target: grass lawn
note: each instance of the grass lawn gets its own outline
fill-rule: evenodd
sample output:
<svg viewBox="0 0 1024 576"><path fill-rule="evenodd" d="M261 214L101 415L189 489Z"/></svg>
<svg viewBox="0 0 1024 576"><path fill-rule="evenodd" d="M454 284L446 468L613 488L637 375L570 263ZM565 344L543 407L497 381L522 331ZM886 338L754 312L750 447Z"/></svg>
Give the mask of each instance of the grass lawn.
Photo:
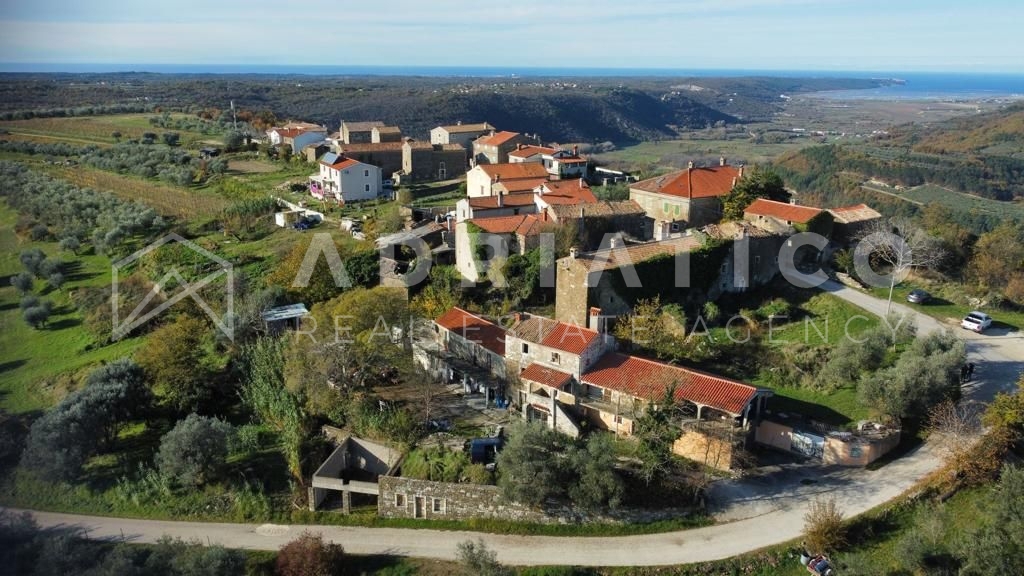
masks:
<svg viewBox="0 0 1024 576"><path fill-rule="evenodd" d="M17 215L6 203L0 202L0 408L12 412L24 412L40 409L52 404L60 390L54 389L55 376L79 371L103 361L116 359L129 354L142 343L140 339L127 339L112 345L94 348L92 338L81 324L83 318L71 305L68 292L77 287L107 285L110 281L110 261L105 257L91 254L76 256L60 253L56 242L30 242L17 236L14 230ZM53 291L42 281L36 280L35 293L43 299L53 301L55 312L46 327L40 330L33 329L24 321L19 307L20 295L9 283L9 277L24 270L18 258L21 250L38 247L51 258L59 257L65 261L79 264L60 291Z"/></svg>
<svg viewBox="0 0 1024 576"><path fill-rule="evenodd" d="M1024 309L1015 311L988 307L980 307L972 308L968 303L952 301L965 299L963 289L953 284L942 285L924 281L908 281L895 287L893 294L893 302L903 304L948 324L952 327L958 327L961 319L972 310L981 310L993 317L993 327L1017 331L1024 329ZM910 291L917 288L923 288L932 294L932 300L924 304L910 304L905 300ZM874 296L883 299L888 299L888 288L871 288L867 291Z"/></svg>

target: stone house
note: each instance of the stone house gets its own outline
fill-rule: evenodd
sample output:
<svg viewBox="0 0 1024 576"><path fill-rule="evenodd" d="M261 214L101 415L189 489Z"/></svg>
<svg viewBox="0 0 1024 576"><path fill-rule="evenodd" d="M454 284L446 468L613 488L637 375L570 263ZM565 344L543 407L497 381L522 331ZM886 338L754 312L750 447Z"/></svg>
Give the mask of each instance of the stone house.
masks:
<svg viewBox="0 0 1024 576"><path fill-rule="evenodd" d="M516 185L515 189L523 192L531 190L542 183L548 180L548 174L541 164L533 163L510 164L506 163L496 164L479 164L467 172L467 196L474 197L495 196L498 192L498 185ZM507 194L511 191L506 187L503 191Z"/></svg>
<svg viewBox="0 0 1024 576"><path fill-rule="evenodd" d="M546 214L538 216L530 214L524 215L483 218L461 221L456 226L455 251L456 267L465 279L475 282L485 280L491 261L480 261L475 252L477 239L473 231L477 229L485 233L500 237L509 255L516 254L522 255L527 251L539 246L540 234L548 222Z"/></svg>
<svg viewBox="0 0 1024 576"><path fill-rule="evenodd" d="M826 236L831 234L832 222L833 218L830 212L817 208L775 201L762 198L758 198L744 210L744 220L763 230L774 233L783 234L793 234L799 232L816 232Z"/></svg>
<svg viewBox="0 0 1024 576"><path fill-rule="evenodd" d="M342 121L339 130L342 144L364 144L373 143L373 132L374 128L382 128L385 126L383 122L378 121L358 122L350 122Z"/></svg>
<svg viewBox="0 0 1024 576"><path fill-rule="evenodd" d="M639 242L650 239L650 232L644 211L634 201L600 201L581 205L573 204L553 204L546 209L554 222L577 227L581 251L597 249L607 233L616 233Z"/></svg>
<svg viewBox="0 0 1024 576"><path fill-rule="evenodd" d="M654 239L660 240L682 233L689 228L697 228L719 221L722 211L721 198L730 192L738 180L743 177L743 166L735 167L726 164L724 157L719 166L695 167L692 162L687 169L630 184L630 198L643 208L652 222Z"/></svg>
<svg viewBox="0 0 1024 576"><path fill-rule="evenodd" d="M453 308L425 327L418 329L413 340L413 352L415 361L429 373L443 382L457 382L462 384L468 392L483 392L489 401L503 396L508 376L505 360L505 330L496 324L460 308Z"/></svg>
<svg viewBox="0 0 1024 576"><path fill-rule="evenodd" d="M535 196L532 191L527 193L507 194L499 194L490 196L463 198L456 203L456 221L461 222L468 219L487 218L533 214L537 212L537 206L535 200Z"/></svg>
<svg viewBox="0 0 1024 576"><path fill-rule="evenodd" d="M551 178L560 179L586 178L588 168L588 160L578 154L578 147L573 147L572 152L555 148L521 144L513 151L508 153L508 163L538 163L543 165Z"/></svg>
<svg viewBox="0 0 1024 576"><path fill-rule="evenodd" d="M381 171L378 167L332 153L327 153L318 162L319 172L310 177L310 191L312 196L319 199L332 198L340 202L350 202L377 198L382 189Z"/></svg>
<svg viewBox="0 0 1024 576"><path fill-rule="evenodd" d="M340 143L335 147L335 152L368 164L378 166L386 178L391 178L394 173L399 172L403 169L403 142L368 143L354 143L350 144Z"/></svg>
<svg viewBox="0 0 1024 576"><path fill-rule="evenodd" d="M490 134L494 132L495 128L486 122L482 123L476 123L464 124L460 122L454 125L440 126L436 127L431 130L431 144L439 145L454 144L458 144L467 150L471 150L473 141Z"/></svg>
<svg viewBox="0 0 1024 576"><path fill-rule="evenodd" d="M864 203L858 205L829 209L828 212L832 214L834 220L833 229L833 238L837 243L845 245L857 240L860 235L874 223L882 220L882 215Z"/></svg>
<svg viewBox="0 0 1024 576"><path fill-rule="evenodd" d="M515 132L501 131L503 132L495 132L477 139L472 144L473 154L472 161L477 164L504 164L509 162L509 153L517 149L520 144L524 144L526 140L523 135Z"/></svg>
<svg viewBox="0 0 1024 576"><path fill-rule="evenodd" d="M374 126L371 130L371 143L400 142L404 139L400 128L396 126Z"/></svg>
<svg viewBox="0 0 1024 576"><path fill-rule="evenodd" d="M460 144L434 144L407 139L402 146L402 167L400 179L403 183L432 181L459 178L465 174L467 162L466 149Z"/></svg>
<svg viewBox="0 0 1024 576"><path fill-rule="evenodd" d="M638 244L620 244L590 252L576 251L556 262L556 319L568 322L584 322L589 309L596 306L615 316L631 313L637 291L624 287L628 274L633 273L644 288L644 279L639 274L643 264L674 256L670 271L659 270L659 281L674 284L657 287L663 302L694 300L715 300L724 292L737 292L768 283L780 273L778 253L787 240L785 235L774 234L745 223L730 222L706 227L691 234L665 240ZM714 262L715 270L693 268L688 278L685 273L689 257L697 250L708 249L712 246L721 246L715 251L722 256ZM697 286L699 278L705 278L704 286Z"/></svg>

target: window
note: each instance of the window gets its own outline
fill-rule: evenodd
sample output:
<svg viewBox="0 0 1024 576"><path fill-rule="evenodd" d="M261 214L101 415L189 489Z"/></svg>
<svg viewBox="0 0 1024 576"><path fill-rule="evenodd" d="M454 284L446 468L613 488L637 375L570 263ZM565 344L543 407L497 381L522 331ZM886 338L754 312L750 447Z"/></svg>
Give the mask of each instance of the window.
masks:
<svg viewBox="0 0 1024 576"><path fill-rule="evenodd" d="M668 202L663 202L663 210L666 214L670 212L670 207Z"/></svg>
<svg viewBox="0 0 1024 576"><path fill-rule="evenodd" d="M678 223L673 222L671 225L671 231L674 232L678 232L680 228Z"/></svg>
<svg viewBox="0 0 1024 576"><path fill-rule="evenodd" d="M432 511L435 513L444 513L445 503L444 499L434 498L432 500Z"/></svg>
<svg viewBox="0 0 1024 576"><path fill-rule="evenodd" d="M760 261L760 256L754 256L753 263L755 268L759 267Z"/></svg>
<svg viewBox="0 0 1024 576"><path fill-rule="evenodd" d="M406 503L405 494L401 493L395 493L395 508L406 508Z"/></svg>
<svg viewBox="0 0 1024 576"><path fill-rule="evenodd" d="M529 346L527 343L523 343L522 346L522 353L524 354L528 354L529 352Z"/></svg>
<svg viewBox="0 0 1024 576"><path fill-rule="evenodd" d="M786 221L787 225L792 225L792 221L788 220Z"/></svg>
<svg viewBox="0 0 1024 576"><path fill-rule="evenodd" d="M364 171L364 177L369 177L369 170L367 169L365 170Z"/></svg>
<svg viewBox="0 0 1024 576"><path fill-rule="evenodd" d="M552 352L551 355L551 362L555 364L559 364L560 362L560 354L556 352Z"/></svg>
<svg viewBox="0 0 1024 576"><path fill-rule="evenodd" d="M614 418L614 423L617 424L621 424L622 422L622 417L618 415L617 414Z"/></svg>
<svg viewBox="0 0 1024 576"><path fill-rule="evenodd" d="M443 161L439 161L438 166L439 171L445 171L446 169L446 163Z"/></svg>
<svg viewBox="0 0 1024 576"><path fill-rule="evenodd" d="M368 192L370 191L370 184L365 184L365 191Z"/></svg>
<svg viewBox="0 0 1024 576"><path fill-rule="evenodd" d="M678 204L674 206L674 212L676 216L680 215L680 204L679 206Z"/></svg>

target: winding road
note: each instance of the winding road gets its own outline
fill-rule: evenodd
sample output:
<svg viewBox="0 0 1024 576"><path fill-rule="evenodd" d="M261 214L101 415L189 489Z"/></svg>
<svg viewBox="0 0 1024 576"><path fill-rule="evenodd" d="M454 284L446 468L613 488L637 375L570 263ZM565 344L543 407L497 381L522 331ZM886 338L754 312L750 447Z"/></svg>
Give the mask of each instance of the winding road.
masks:
<svg viewBox="0 0 1024 576"><path fill-rule="evenodd" d="M355 554L380 554L454 560L458 542L482 538L504 564L525 565L631 566L680 564L723 559L799 537L809 497L828 492L848 515L859 514L900 495L940 464L927 443L913 452L875 471L811 466L788 466L753 478L721 482L711 491L714 513L721 523L712 526L671 533L618 537L563 537L513 536L450 531L297 525L284 526L141 520L36 512L30 512L43 527L74 526L85 530L88 537L150 544L165 535L224 545L230 548L276 550L305 530L317 532ZM969 401L988 402L999 390L1010 391L1024 366L1024 335L996 330L980 335L956 329L966 342L970 360L979 365L974 382L964 388ZM830 281L822 289L880 316L885 314L886 302ZM896 303L893 311L912 314L921 333L953 327Z"/></svg>

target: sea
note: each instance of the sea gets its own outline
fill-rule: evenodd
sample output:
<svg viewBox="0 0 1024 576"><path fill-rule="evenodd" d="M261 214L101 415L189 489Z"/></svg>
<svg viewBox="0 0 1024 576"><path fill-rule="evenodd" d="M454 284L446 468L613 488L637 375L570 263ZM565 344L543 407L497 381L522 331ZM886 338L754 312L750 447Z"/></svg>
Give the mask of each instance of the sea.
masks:
<svg viewBox="0 0 1024 576"><path fill-rule="evenodd" d="M402 76L468 78L510 78L635 77L660 78L741 77L844 78L886 79L890 81L886 85L871 89L818 92L816 96L839 99L1009 99L1024 98L1024 74L908 71L904 72L880 71L714 69L504 67L474 66L371 66L349 65L260 65L238 64L126 64L48 63L44 64L0 63L0 73L94 73L143 72L167 74L212 74L338 76Z"/></svg>

